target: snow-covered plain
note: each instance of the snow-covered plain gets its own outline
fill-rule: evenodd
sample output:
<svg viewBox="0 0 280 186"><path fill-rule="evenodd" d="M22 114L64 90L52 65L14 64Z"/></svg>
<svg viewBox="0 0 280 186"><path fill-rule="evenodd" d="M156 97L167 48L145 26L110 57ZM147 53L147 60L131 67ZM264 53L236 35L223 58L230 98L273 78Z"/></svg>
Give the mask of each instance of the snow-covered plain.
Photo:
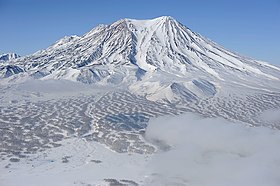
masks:
<svg viewBox="0 0 280 186"><path fill-rule="evenodd" d="M58 185L63 186L92 185L143 185L148 186L153 185L157 186L168 185L215 186L234 186L238 185L255 186L278 186L280 182L280 151L278 147L280 142L280 131L261 127L249 127L241 123L234 123L218 118L203 118L198 115L189 113L184 115L173 117L161 117L150 121L145 134L145 139L159 148L156 154L118 153L112 151L99 143L86 141L80 138L74 138L66 139L61 142L62 146L41 152L15 163L3 159L0 163L0 185L7 186L17 186Z"/></svg>

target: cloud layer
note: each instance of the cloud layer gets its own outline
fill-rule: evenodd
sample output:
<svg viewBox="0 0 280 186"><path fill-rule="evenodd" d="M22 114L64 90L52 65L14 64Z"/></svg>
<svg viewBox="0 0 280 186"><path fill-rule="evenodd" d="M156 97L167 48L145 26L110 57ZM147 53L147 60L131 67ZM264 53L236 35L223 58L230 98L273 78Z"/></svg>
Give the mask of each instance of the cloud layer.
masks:
<svg viewBox="0 0 280 186"><path fill-rule="evenodd" d="M170 117L164 117L153 120L149 123L146 134L146 138L151 141L164 148L155 155L152 160L149 168L153 174L146 179L146 185L180 185L203 186L265 186L278 186L280 183L280 150L279 146L280 142L280 131L261 127L255 128L251 128L241 123L234 123L221 119L206 119L193 114L187 114L182 116Z"/></svg>

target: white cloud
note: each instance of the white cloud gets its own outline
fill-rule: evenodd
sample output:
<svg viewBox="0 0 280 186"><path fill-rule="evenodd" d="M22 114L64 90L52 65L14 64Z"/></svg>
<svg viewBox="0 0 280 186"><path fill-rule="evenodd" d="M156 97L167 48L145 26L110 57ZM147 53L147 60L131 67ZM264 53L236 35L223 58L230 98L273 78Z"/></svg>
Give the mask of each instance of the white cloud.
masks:
<svg viewBox="0 0 280 186"><path fill-rule="evenodd" d="M29 91L47 93L58 93L80 91L89 89L89 86L86 85L81 83L67 80L37 80L31 79L27 81L26 81L23 83L19 84L18 89L22 91Z"/></svg>
<svg viewBox="0 0 280 186"><path fill-rule="evenodd" d="M277 122L280 124L280 109L269 109L271 110L267 110L260 114L259 118L263 121L271 123L272 121L272 123Z"/></svg>
<svg viewBox="0 0 280 186"><path fill-rule="evenodd" d="M203 186L276 186L280 185L280 150L279 146L280 142L280 131L262 127L252 128L240 123L232 123L222 119L205 119L193 114L186 114L186 115L174 117L164 117L153 120L149 123L146 134L146 138L151 141L156 141L163 146L171 146L170 150L160 152L155 155L150 163L149 167L155 174L147 178L145 184L148 185L180 185Z"/></svg>

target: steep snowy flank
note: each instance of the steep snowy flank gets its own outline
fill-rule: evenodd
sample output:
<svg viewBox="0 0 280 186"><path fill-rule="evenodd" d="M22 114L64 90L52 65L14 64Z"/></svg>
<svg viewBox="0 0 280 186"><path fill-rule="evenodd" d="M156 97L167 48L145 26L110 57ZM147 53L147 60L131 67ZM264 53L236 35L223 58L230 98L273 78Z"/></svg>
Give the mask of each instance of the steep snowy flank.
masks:
<svg viewBox="0 0 280 186"><path fill-rule="evenodd" d="M158 18L146 20L122 19L110 25L100 25L89 32L81 36L75 36L65 37L46 49L37 52L31 55L14 60L0 66L0 77L5 82L32 78L39 79L66 79L74 81L79 81L88 84L112 85L116 86L128 86L129 90L138 94L145 95L153 99L164 99L171 100L180 97L185 97L187 92L198 97L212 96L218 92L223 85L241 86L265 90L269 89L279 90L280 69L271 65L238 55L225 49L217 44L192 31L171 17L164 16Z"/></svg>

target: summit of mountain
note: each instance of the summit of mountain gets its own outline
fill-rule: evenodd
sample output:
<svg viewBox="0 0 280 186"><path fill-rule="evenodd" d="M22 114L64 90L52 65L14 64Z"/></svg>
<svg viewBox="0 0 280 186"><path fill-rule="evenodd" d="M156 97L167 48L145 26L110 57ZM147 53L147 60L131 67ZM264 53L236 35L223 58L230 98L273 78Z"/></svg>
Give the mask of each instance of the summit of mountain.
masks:
<svg viewBox="0 0 280 186"><path fill-rule="evenodd" d="M280 69L272 65L246 57L230 51L202 36L194 32L170 16L164 16L153 19L147 20L122 19L109 25L99 25L87 33L81 36L71 36L63 38L44 50L41 50L33 54L13 60L0 66L0 76L3 81L8 82L14 82L32 78L44 80L49 79L64 79L74 81L78 81L87 84L92 84L127 87L129 91L142 95L146 95L150 99L156 100L161 99L165 99L172 100L176 94L193 97L205 97L216 94L223 87L243 87L251 89L275 91L279 92L280 82Z"/></svg>

